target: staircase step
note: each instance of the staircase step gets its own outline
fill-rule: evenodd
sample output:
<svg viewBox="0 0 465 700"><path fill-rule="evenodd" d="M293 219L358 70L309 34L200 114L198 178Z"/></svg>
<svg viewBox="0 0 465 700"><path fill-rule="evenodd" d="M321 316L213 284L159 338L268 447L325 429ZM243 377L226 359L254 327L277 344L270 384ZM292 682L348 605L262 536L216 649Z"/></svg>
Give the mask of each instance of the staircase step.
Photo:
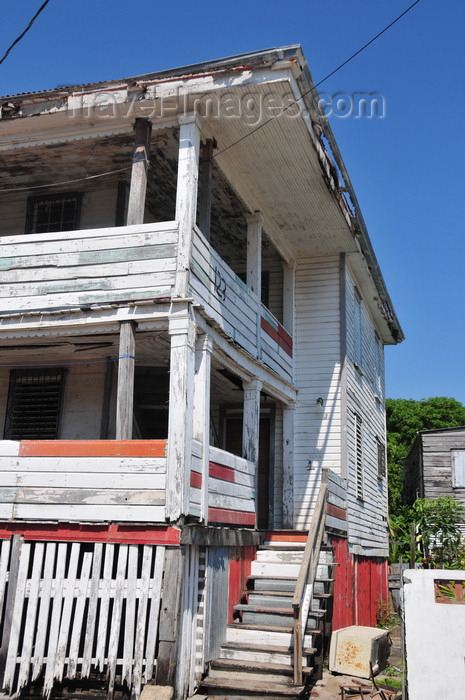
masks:
<svg viewBox="0 0 465 700"><path fill-rule="evenodd" d="M302 562L303 554L303 550L284 550L275 548L265 549L260 548L256 554L256 561L261 562L267 562L289 564L300 564Z"/></svg>
<svg viewBox="0 0 465 700"><path fill-rule="evenodd" d="M294 594L294 590L281 590L271 589L269 590L265 589L261 590L253 589L246 589L242 591L242 595L248 595L250 600L250 596L266 596L286 598L291 600Z"/></svg>
<svg viewBox="0 0 465 700"><path fill-rule="evenodd" d="M284 607L280 607L268 606L267 604L259 605L255 605L248 603L250 604L238 604L234 606L235 610L246 612L261 613L270 613L276 615L282 615L286 616L293 615L293 610L291 606Z"/></svg>
<svg viewBox="0 0 465 700"><path fill-rule="evenodd" d="M293 660L293 650L283 646L284 647L255 644L232 643L227 643L222 645L220 652L220 658L224 659L239 660L250 662L258 662L270 664L281 664L292 668ZM313 658L317 651L315 647L303 649L302 655L304 659L307 657Z"/></svg>
<svg viewBox="0 0 465 700"><path fill-rule="evenodd" d="M226 644L246 643L251 645L285 647L289 649L293 649L293 627L285 628L273 626L253 625L242 623L232 623L227 626L226 633ZM310 634L307 632L304 639L304 645L306 649L314 647L313 636L319 634L317 631Z"/></svg>
<svg viewBox="0 0 465 700"><path fill-rule="evenodd" d="M202 687L209 688L218 688L221 692L217 694L209 692L208 696L210 700L217 698L233 698L237 700L244 697L257 697L278 698L284 696L297 698L303 690L305 686L296 686L285 683L276 683L269 680L253 680L247 677L247 673L241 674L238 673L228 677L219 676L213 677L208 676L204 679ZM226 694L222 694L220 689L232 689ZM242 690L244 694L238 692Z"/></svg>
<svg viewBox="0 0 465 700"><path fill-rule="evenodd" d="M292 591L285 592L263 591L248 591L248 597L247 604L253 606L258 606L270 608L284 608L292 605L293 595Z"/></svg>
<svg viewBox="0 0 465 700"><path fill-rule="evenodd" d="M222 645L221 649L228 650L236 649L243 652L252 651L262 651L280 654L288 654L292 655L293 651L293 647L284 645L283 646L258 644L250 644L242 642L227 642ZM316 647L304 647L302 654L309 656L317 652Z"/></svg>
<svg viewBox="0 0 465 700"><path fill-rule="evenodd" d="M211 662L211 668L217 670L223 669L231 671L238 671L250 673L259 673L263 675L279 674L279 676L293 676L294 671L293 666L279 663L271 663L256 661L240 660L224 658L219 658ZM306 666L302 666L302 673L308 675L312 673L314 667Z"/></svg>
<svg viewBox="0 0 465 700"><path fill-rule="evenodd" d="M251 575L256 575L267 576L270 578L278 577L285 578L285 577L297 579L300 569L300 563L287 563L271 561L260 561L254 560L251 565Z"/></svg>
<svg viewBox="0 0 465 700"><path fill-rule="evenodd" d="M299 551L302 553L305 548L305 543L293 542L266 542L259 547L260 551L265 550Z"/></svg>

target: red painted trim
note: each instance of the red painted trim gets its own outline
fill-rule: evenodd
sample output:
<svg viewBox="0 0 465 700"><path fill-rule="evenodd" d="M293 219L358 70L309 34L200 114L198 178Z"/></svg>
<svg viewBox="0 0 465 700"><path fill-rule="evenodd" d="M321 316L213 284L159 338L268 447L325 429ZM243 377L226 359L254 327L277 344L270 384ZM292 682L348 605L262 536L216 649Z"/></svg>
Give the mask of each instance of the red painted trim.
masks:
<svg viewBox="0 0 465 700"><path fill-rule="evenodd" d="M55 456L90 457L117 457L121 456L130 457L164 457L166 453L166 440L138 440L122 441L106 440L72 441L64 440L53 441L45 440L29 441L20 442L19 456L32 456L51 457Z"/></svg>
<svg viewBox="0 0 465 700"><path fill-rule="evenodd" d="M262 317L261 318L261 327L277 344L279 339L278 330L275 329L267 320Z"/></svg>
<svg viewBox="0 0 465 700"><path fill-rule="evenodd" d="M208 510L208 521L226 524L253 526L255 525L255 514L253 513L222 509L218 508L210 508Z"/></svg>
<svg viewBox="0 0 465 700"><path fill-rule="evenodd" d="M252 562L255 558L257 546L246 546L242 547L230 548L229 578L228 615L228 623L234 622L238 612L234 611L234 606L244 601L243 591L247 588L247 579L251 572L251 566Z"/></svg>
<svg viewBox="0 0 465 700"><path fill-rule="evenodd" d="M341 520L346 520L347 518L347 514L346 510L342 508L329 503L327 503L326 508L326 510L327 514L333 517L337 518Z"/></svg>
<svg viewBox="0 0 465 700"><path fill-rule="evenodd" d="M286 353L292 357L293 351L293 342L292 338L283 327L279 324L277 329L265 319L266 318L261 317L261 327Z"/></svg>
<svg viewBox="0 0 465 700"><path fill-rule="evenodd" d="M300 532L296 531L286 531L273 531L267 532L266 537L266 541L275 542L290 542L305 543L308 536L308 532L304 531Z"/></svg>
<svg viewBox="0 0 465 700"><path fill-rule="evenodd" d="M199 473L191 470L190 479L190 486L196 488L201 488L202 486L202 474Z"/></svg>
<svg viewBox="0 0 465 700"><path fill-rule="evenodd" d="M169 526L143 526L112 524L106 525L61 524L39 523L23 523L17 522L0 525L0 539L8 539L14 535L24 535L26 540L57 541L105 542L156 545L180 545L180 530Z"/></svg>
<svg viewBox="0 0 465 700"><path fill-rule="evenodd" d="M234 469L212 462L209 462L209 476L219 479L223 481L234 482L235 480L235 473Z"/></svg>

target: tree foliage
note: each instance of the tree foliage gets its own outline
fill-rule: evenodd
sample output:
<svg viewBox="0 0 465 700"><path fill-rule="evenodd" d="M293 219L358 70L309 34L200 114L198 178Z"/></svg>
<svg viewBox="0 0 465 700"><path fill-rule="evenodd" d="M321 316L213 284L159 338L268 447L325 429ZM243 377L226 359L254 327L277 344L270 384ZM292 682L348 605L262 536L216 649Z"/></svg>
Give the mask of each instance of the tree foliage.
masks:
<svg viewBox="0 0 465 700"><path fill-rule="evenodd" d="M462 568L463 550L463 544L460 526L465 517L465 507L450 496L443 496L437 499L417 499L412 506L403 506L399 508L397 514L390 516L390 528L391 540L396 543L391 547L391 561L397 561L400 556L408 562L410 554L411 523L415 524L416 561L422 562L427 568Z"/></svg>
<svg viewBox="0 0 465 700"><path fill-rule="evenodd" d="M389 500L390 512L395 515L401 507L402 501L403 476L402 471L402 459L407 456L417 433L419 431L461 426L465 426L465 406L453 398L441 397L435 397L417 401L410 399L386 399L387 442Z"/></svg>

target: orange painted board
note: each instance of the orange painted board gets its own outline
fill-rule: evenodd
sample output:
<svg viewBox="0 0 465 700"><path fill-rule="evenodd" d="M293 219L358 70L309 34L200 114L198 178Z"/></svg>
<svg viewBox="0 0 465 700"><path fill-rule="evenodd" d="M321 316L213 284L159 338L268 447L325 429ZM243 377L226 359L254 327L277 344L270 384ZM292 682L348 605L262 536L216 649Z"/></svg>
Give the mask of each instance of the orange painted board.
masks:
<svg viewBox="0 0 465 700"><path fill-rule="evenodd" d="M166 440L139 440L121 441L105 440L77 441L59 440L55 441L43 440L30 440L20 441L19 456L26 456L51 457L55 456L90 457L164 457L166 453Z"/></svg>

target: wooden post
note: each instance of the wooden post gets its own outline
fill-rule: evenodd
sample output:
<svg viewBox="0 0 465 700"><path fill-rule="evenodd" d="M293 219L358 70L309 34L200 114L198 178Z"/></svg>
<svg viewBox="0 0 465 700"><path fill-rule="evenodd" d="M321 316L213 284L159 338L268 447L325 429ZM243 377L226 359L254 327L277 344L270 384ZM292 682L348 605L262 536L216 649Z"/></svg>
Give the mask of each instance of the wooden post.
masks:
<svg viewBox="0 0 465 700"><path fill-rule="evenodd" d="M8 590L5 605L5 613L0 651L0 679L1 687L4 688L3 684L11 631L13 620L13 612L15 600L18 575L22 546L25 538L21 535L16 535L11 538L11 543L10 566L8 580Z"/></svg>
<svg viewBox="0 0 465 700"><path fill-rule="evenodd" d="M187 514L189 505L192 437L193 393L195 350L195 328L188 304L181 304L170 314L169 325L169 333L171 340L170 365L169 408L167 459L166 516L172 521L178 520L181 515Z"/></svg>
<svg viewBox="0 0 465 700"><path fill-rule="evenodd" d="M206 334L202 334L196 339L195 358L193 425L193 437L201 442L203 447L202 458L202 487L201 510L200 516L203 521L208 519L208 493L209 459L210 415L210 386L212 343L211 338Z"/></svg>
<svg viewBox="0 0 465 700"><path fill-rule="evenodd" d="M294 525L294 432L295 404L291 404L283 407L283 527L293 529Z"/></svg>
<svg viewBox="0 0 465 700"><path fill-rule="evenodd" d="M116 426L116 440L132 440L134 388L135 346L135 327L132 321L123 321L120 325L120 338L118 372L117 401Z"/></svg>
<svg viewBox="0 0 465 700"><path fill-rule="evenodd" d="M184 580L184 552L179 548L166 550L165 557L164 580L166 584L163 589L163 594L160 614L157 661L156 666L156 685L174 687L178 648L180 641L181 606Z"/></svg>
<svg viewBox="0 0 465 700"><path fill-rule="evenodd" d="M145 204L147 183L147 175L149 163L150 138L151 134L151 124L146 118L136 118L135 123L135 141L128 206L127 225L138 224L144 223Z"/></svg>
<svg viewBox="0 0 465 700"><path fill-rule="evenodd" d="M416 561L416 527L414 521L410 525L410 568L414 569ZM401 574L402 576L402 571Z"/></svg>
<svg viewBox="0 0 465 700"><path fill-rule="evenodd" d="M189 270L192 245L193 229L196 219L200 138L200 130L195 116L179 117L180 127L178 171L175 218L179 223L176 281L175 285L174 296L181 297L186 297L188 293Z"/></svg>
<svg viewBox="0 0 465 700"><path fill-rule="evenodd" d="M213 139L208 139L202 144L201 153L200 172L199 189L200 193L199 202L199 227L206 239L210 240L211 205L212 193L212 172L214 143Z"/></svg>

